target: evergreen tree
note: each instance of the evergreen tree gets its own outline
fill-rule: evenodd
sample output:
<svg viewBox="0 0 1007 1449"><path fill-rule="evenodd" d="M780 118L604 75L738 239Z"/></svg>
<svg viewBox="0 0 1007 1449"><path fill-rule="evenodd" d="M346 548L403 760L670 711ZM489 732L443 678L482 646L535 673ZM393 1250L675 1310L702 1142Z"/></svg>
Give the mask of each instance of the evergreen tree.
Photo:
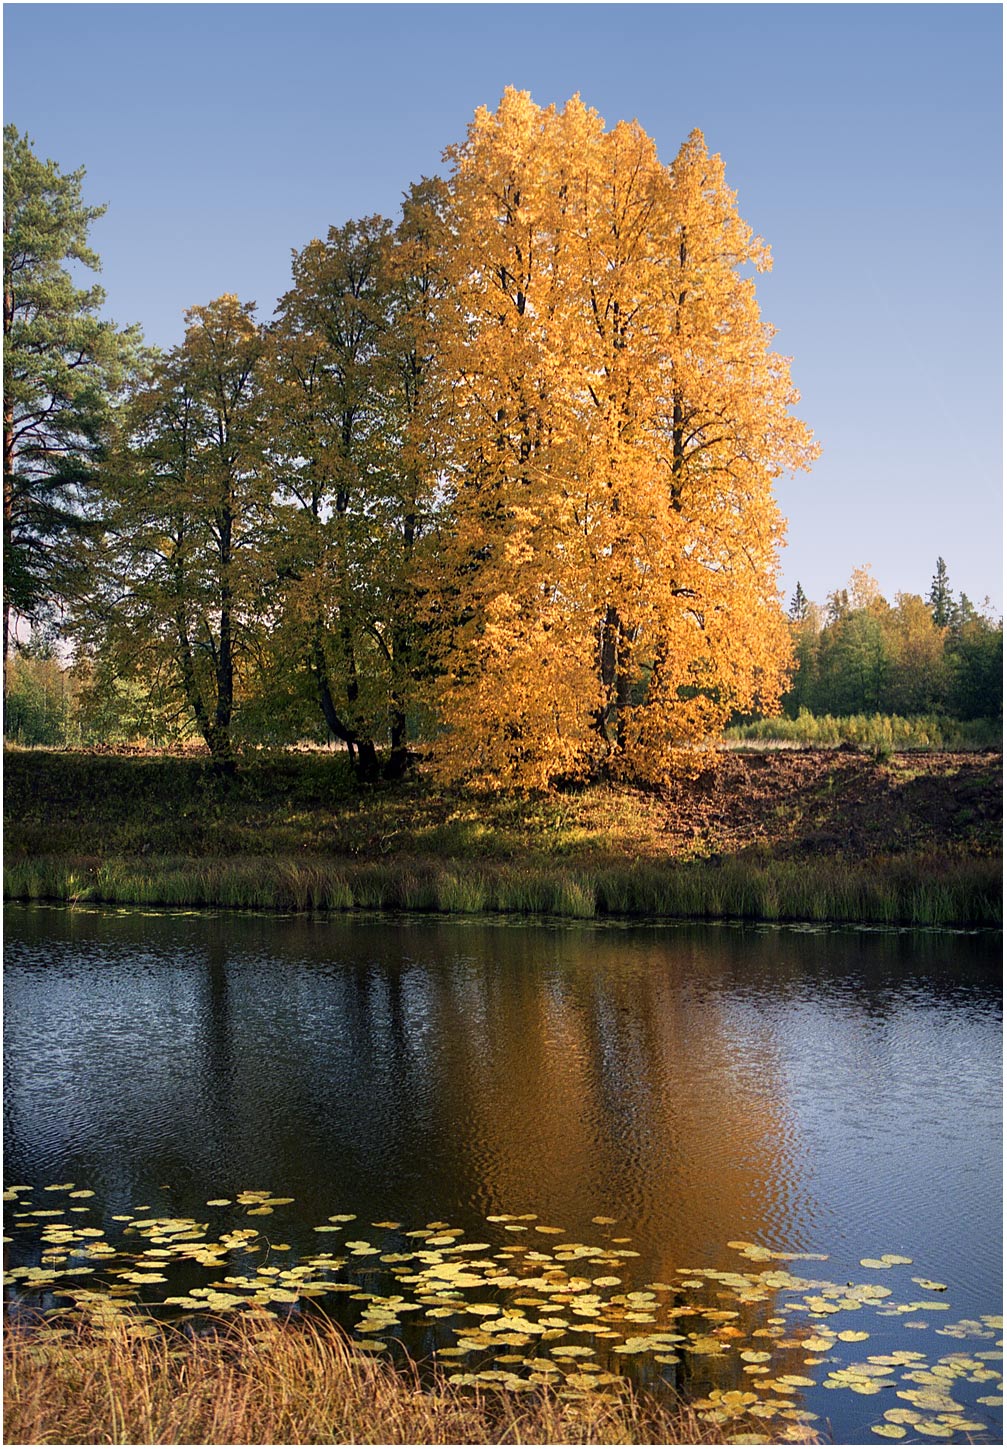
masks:
<svg viewBox="0 0 1007 1449"><path fill-rule="evenodd" d="M791 620L798 623L806 620L810 613L810 603L799 581L798 581L789 606L789 616Z"/></svg>
<svg viewBox="0 0 1007 1449"><path fill-rule="evenodd" d="M78 554L72 544L85 530L95 502L96 471L106 439L110 398L121 378L124 359L135 338L96 315L105 298L101 287L76 288L65 264L73 261L97 271L100 260L87 243L88 228L106 209L86 205L82 196L83 169L64 174L55 162L38 160L29 138L9 124L4 129L4 560L3 617L5 683L13 620L21 618L36 626L50 620L78 585Z"/></svg>
<svg viewBox="0 0 1007 1449"><path fill-rule="evenodd" d="M942 629L953 622L954 602L945 561L939 556L928 599L935 624Z"/></svg>

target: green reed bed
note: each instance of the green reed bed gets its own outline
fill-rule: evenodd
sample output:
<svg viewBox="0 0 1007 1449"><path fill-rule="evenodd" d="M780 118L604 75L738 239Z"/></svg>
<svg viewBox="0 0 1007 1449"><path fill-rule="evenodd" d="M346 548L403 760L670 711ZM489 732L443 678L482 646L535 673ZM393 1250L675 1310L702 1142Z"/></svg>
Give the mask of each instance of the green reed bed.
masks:
<svg viewBox="0 0 1007 1449"><path fill-rule="evenodd" d="M50 857L8 861L3 872L5 899L168 907L253 909L303 912L360 909L424 911L469 915L500 913L589 919L602 916L858 922L923 926L999 926L1003 920L1000 859L946 853L849 860L839 856L778 860L743 857L670 864L648 863L562 867L549 863L398 861L355 863L342 860L145 858L108 860Z"/></svg>
<svg viewBox="0 0 1007 1449"><path fill-rule="evenodd" d="M843 716L815 715L803 708L795 719L779 716L730 727L724 731L724 741L734 744L775 742L814 747L834 747L843 743L886 752L912 750L974 750L1001 747L1003 735L1003 721L990 719L959 720L940 715L901 716L876 713Z"/></svg>
<svg viewBox="0 0 1007 1449"><path fill-rule="evenodd" d="M239 1444L502 1444L717 1443L723 1432L685 1407L667 1407L627 1394L614 1399L565 1399L547 1388L523 1393L456 1389L437 1371L421 1380L416 1369L401 1370L352 1350L339 1328L323 1319L294 1323L249 1313L230 1326L194 1335L139 1320L93 1325L51 1319L33 1326L8 1327L3 1346L6 1443ZM814 1432L788 1426L790 1441L814 1442ZM769 1442L764 1424L756 1442ZM747 1428L739 1418L731 1432Z"/></svg>

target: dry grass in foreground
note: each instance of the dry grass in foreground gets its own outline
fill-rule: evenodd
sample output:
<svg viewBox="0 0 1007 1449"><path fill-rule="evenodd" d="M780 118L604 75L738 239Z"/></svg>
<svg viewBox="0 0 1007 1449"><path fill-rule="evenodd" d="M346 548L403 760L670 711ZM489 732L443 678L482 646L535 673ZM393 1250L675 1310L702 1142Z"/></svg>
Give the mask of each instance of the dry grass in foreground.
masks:
<svg viewBox="0 0 1007 1449"><path fill-rule="evenodd" d="M766 1427L737 1419L718 1425L703 1422L687 1408L665 1408L627 1396L615 1402L594 1397L566 1401L543 1387L532 1392L488 1394L457 1390L440 1378L423 1388L414 1372L402 1372L350 1349L341 1330L323 1320L292 1326L254 1318L197 1337L136 1322L113 1322L102 1328L55 1320L32 1327L9 1327L4 1336L5 1443L96 1444L496 1444L723 1443L735 1436L744 1442L770 1442Z"/></svg>

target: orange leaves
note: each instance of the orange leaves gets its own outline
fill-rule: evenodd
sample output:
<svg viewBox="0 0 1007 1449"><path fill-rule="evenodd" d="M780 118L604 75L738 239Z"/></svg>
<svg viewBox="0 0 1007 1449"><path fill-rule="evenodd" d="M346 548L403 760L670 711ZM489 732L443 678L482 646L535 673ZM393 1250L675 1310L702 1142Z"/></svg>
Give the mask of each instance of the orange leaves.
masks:
<svg viewBox="0 0 1007 1449"><path fill-rule="evenodd" d="M664 778L679 750L717 733L733 709L773 707L785 680L791 650L774 583L782 528L771 485L783 469L808 466L816 451L806 428L788 413L795 396L786 360L773 354L744 265L768 268L769 251L739 217L720 162L694 130L671 168L662 167L651 140L636 123L606 127L576 96L562 110L538 108L527 94L508 89L495 113L479 110L465 142L449 151L447 286L436 317L435 367L453 399L444 455L449 468L451 533L442 555L443 578L464 622L443 632L441 659L451 683L440 692L444 734L436 746L444 771L532 784L607 760L617 772Z"/></svg>

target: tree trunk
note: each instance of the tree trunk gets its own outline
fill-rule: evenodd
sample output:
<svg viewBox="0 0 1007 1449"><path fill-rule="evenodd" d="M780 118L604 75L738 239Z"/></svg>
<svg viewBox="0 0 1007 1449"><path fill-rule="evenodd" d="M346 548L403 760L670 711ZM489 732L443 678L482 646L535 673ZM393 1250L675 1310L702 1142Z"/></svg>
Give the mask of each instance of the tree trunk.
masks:
<svg viewBox="0 0 1007 1449"><path fill-rule="evenodd" d="M366 739L357 739L357 760L356 773L359 781L369 783L379 779L379 769L377 752L373 741Z"/></svg>
<svg viewBox="0 0 1007 1449"><path fill-rule="evenodd" d="M391 780L401 780L408 770L409 756L407 741L405 713L399 708L395 708L392 713L390 724L390 740L391 746L390 755L384 770L385 778Z"/></svg>
<svg viewBox="0 0 1007 1449"><path fill-rule="evenodd" d="M337 710L331 690L322 634L323 626L320 620L315 620L309 665L315 677L320 706L329 732L346 745L352 768L360 781L377 779L378 770L377 755L373 742L359 737L357 732L342 719Z"/></svg>
<svg viewBox="0 0 1007 1449"><path fill-rule="evenodd" d="M607 742L612 698L611 692L616 678L616 660L619 629L619 616L614 606L609 604L601 622L597 661L600 679L603 687L603 701L595 713L595 727L599 735Z"/></svg>

